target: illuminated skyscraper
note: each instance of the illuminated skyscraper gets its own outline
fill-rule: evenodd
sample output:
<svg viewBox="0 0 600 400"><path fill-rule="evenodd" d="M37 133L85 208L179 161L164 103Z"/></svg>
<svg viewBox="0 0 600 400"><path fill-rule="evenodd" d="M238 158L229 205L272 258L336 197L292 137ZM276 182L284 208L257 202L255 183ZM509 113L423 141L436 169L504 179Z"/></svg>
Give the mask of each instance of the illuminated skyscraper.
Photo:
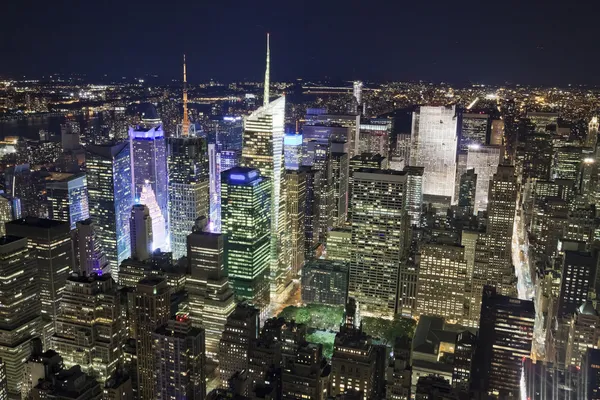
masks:
<svg viewBox="0 0 600 400"><path fill-rule="evenodd" d="M146 205L141 204L137 204L132 207L130 232L131 240L131 257L140 261L144 261L148 259L152 253L153 231L152 220L149 209Z"/></svg>
<svg viewBox="0 0 600 400"><path fill-rule="evenodd" d="M173 399L204 400L206 395L205 360L205 346L204 329L193 327L187 315L182 314L173 319L169 320L166 325L160 327L153 333L155 367L157 391L157 399Z"/></svg>
<svg viewBox="0 0 600 400"><path fill-rule="evenodd" d="M271 184L270 180L264 177L255 169L236 167L222 173L222 232L225 238L225 268L234 289L235 293L238 298L247 300L261 310L265 311L269 303L269 264L270 228Z"/></svg>
<svg viewBox="0 0 600 400"><path fill-rule="evenodd" d="M76 223L89 218L87 182L85 174L81 174L72 176L59 181L51 181L46 184L47 198L50 205L50 218L59 221L65 221L70 223L71 230L75 229Z"/></svg>
<svg viewBox="0 0 600 400"><path fill-rule="evenodd" d="M588 348L597 348L600 337L600 316L594 307L592 301L586 299L577 310L572 317L569 325L569 334L566 349L565 363L580 368L583 357Z"/></svg>
<svg viewBox="0 0 600 400"><path fill-rule="evenodd" d="M4 282L3 289L0 293L0 302L2 306L0 310L0 327L2 331L0 338L0 357L6 366L6 375L9 394L15 398L20 398L21 384L23 380L25 367L24 362L31 354L31 342L33 338L39 336L41 332L39 283L37 277L37 268L35 256L32 250L28 249L27 239L13 236L0 237L0 276Z"/></svg>
<svg viewBox="0 0 600 400"><path fill-rule="evenodd" d="M208 216L209 208L208 163L206 143L204 139L192 137L186 138L168 138L169 202L169 217L171 249L173 253L173 259L177 260L187 254L186 238L193 226L195 220L202 216Z"/></svg>
<svg viewBox="0 0 600 400"><path fill-rule="evenodd" d="M167 152L164 134L161 123L153 106L149 105L140 125L134 128L130 128L129 132L132 163L132 178L134 194L134 199L140 199L144 185L148 182L155 194L158 205L163 218L168 219L167 166Z"/></svg>
<svg viewBox="0 0 600 400"><path fill-rule="evenodd" d="M167 236L165 227L166 225L164 216L161 212L154 193L149 183L146 183L143 188L140 196L139 203L147 206L148 207L152 225L152 251L159 249L164 251L168 250Z"/></svg>
<svg viewBox="0 0 600 400"><path fill-rule="evenodd" d="M430 243L423 245L421 249L417 288L417 315L431 315L443 317L450 323L460 324L463 320L464 314L465 292L467 278L467 265L464 259L464 247Z"/></svg>
<svg viewBox="0 0 600 400"><path fill-rule="evenodd" d="M289 244L285 214L286 209L283 173L284 156L283 151L285 104L285 97L281 97L269 103L269 37L267 35L267 66L265 74L265 89L263 106L246 118L243 137L242 166L259 170L261 175L269 179L271 188L270 225L270 268L271 296L277 300L291 282L291 273Z"/></svg>
<svg viewBox="0 0 600 400"><path fill-rule="evenodd" d="M13 220L12 207L11 201L4 196L0 196L0 237L5 235L5 223Z"/></svg>
<svg viewBox="0 0 600 400"><path fill-rule="evenodd" d="M65 366L69 368L75 365L80 365L83 371L92 376L102 384L117 370L118 364L122 362L121 346L122 342L122 327L121 322L120 299L116 284L109 275L81 275L73 274L68 278L56 324L56 332L51 341L53 349L61 354ZM82 341L81 337L85 337L89 339Z"/></svg>
<svg viewBox="0 0 600 400"><path fill-rule="evenodd" d="M424 167L405 166L403 170L407 173L407 184L406 205L405 207L408 214L411 226L421 227L421 217L423 202L423 175Z"/></svg>
<svg viewBox="0 0 600 400"><path fill-rule="evenodd" d="M488 199L488 220L486 234L480 236L477 252L481 254L480 258L476 256L472 294L475 298L474 302L475 306L481 303L478 296L481 292L481 287L474 287L479 281L496 288L501 295L513 295L515 286L512 264L512 241L517 194L517 180L514 174L514 167L501 165L492 179L490 183Z"/></svg>
<svg viewBox="0 0 600 400"><path fill-rule="evenodd" d="M348 228L336 228L329 231L326 244L327 246L327 259L330 260L343 262L349 264L351 260L352 240L352 231Z"/></svg>
<svg viewBox="0 0 600 400"><path fill-rule="evenodd" d="M466 151L470 146L474 145L484 146L487 142L487 135L489 123L489 115L485 114L471 113L463 113L461 116L459 147L459 151Z"/></svg>
<svg viewBox="0 0 600 400"><path fill-rule="evenodd" d="M292 273L296 277L304 264L305 250L305 221L306 199L306 180L307 176L305 170L286 170L287 190L287 213L290 224L291 250Z"/></svg>
<svg viewBox="0 0 600 400"><path fill-rule="evenodd" d="M142 279L137 285L134 295L134 302L135 306L134 321L136 336L136 340L138 396L140 400L153 400L157 398L157 385L154 376L156 369L156 363L154 350L153 331L166 324L170 316L170 292L165 278L154 276Z"/></svg>
<svg viewBox="0 0 600 400"><path fill-rule="evenodd" d="M582 371L581 386L578 391L579 398L584 399L590 399L597 400L600 396L600 349L589 349L586 352L583 359L581 371Z"/></svg>
<svg viewBox="0 0 600 400"><path fill-rule="evenodd" d="M235 307L234 294L230 286L229 280L225 272L225 248L223 235L209 232L205 219L187 238L188 251L187 255L189 275L186 280L186 289L188 293L189 315L193 326L205 328L206 358L213 362L217 362L219 344L227 319Z"/></svg>
<svg viewBox="0 0 600 400"><path fill-rule="evenodd" d="M286 134L284 138L284 162L286 170L297 170L302 164L302 134Z"/></svg>
<svg viewBox="0 0 600 400"><path fill-rule="evenodd" d="M502 146L504 143L504 135L505 125L503 120L493 120L491 124L491 133L490 140L489 144L495 146ZM504 158L504 153L503 156Z"/></svg>
<svg viewBox="0 0 600 400"><path fill-rule="evenodd" d="M228 381L236 372L248 370L248 357L251 342L258 338L260 326L259 310L242 303L237 305L233 313L228 317L219 347L219 376L221 387L228 388Z"/></svg>
<svg viewBox="0 0 600 400"><path fill-rule="evenodd" d="M477 179L478 177L475 173L474 169L470 169L463 173L460 177L459 183L459 187L458 206L463 212L466 217L473 214L475 210L475 199L477 187Z"/></svg>
<svg viewBox="0 0 600 400"><path fill-rule="evenodd" d="M335 208L337 204L336 193L336 187L334 183L333 166L331 148L331 143L318 140L313 140L307 143L307 149L308 153L312 154L312 168L320 171L319 194L319 199L318 242L323 243L326 239L327 232L333 225L337 215Z"/></svg>
<svg viewBox="0 0 600 400"><path fill-rule="evenodd" d="M243 120L241 116L237 115L226 115L224 116L219 116L207 122L207 135L209 143L216 145L217 152L226 151L242 151Z"/></svg>
<svg viewBox="0 0 600 400"><path fill-rule="evenodd" d="M86 220L77 222L76 239L77 267L75 271L81 274L89 275L93 273L100 275L107 273L108 262L96 233L96 228L90 218Z"/></svg>
<svg viewBox="0 0 600 400"><path fill-rule="evenodd" d="M348 210L348 196L349 174L349 160L346 143L332 142L331 152L332 183L334 187L333 200L332 198L333 208L333 227L341 226L346 223Z"/></svg>
<svg viewBox="0 0 600 400"><path fill-rule="evenodd" d="M523 360L531 356L531 350L535 312L533 302L499 295L493 288L485 287L481 309L480 328L478 334L478 346L476 350L471 377L471 389L483 395L490 395L501 398L519 398L522 366Z"/></svg>
<svg viewBox="0 0 600 400"><path fill-rule="evenodd" d="M598 258L591 253L587 252L565 251L563 260L560 289L557 313L559 317L569 317L577 311L581 305L587 301L597 273L597 268Z"/></svg>
<svg viewBox="0 0 600 400"><path fill-rule="evenodd" d="M384 165L386 161L384 157L379 154L363 153L364 154L357 155L353 157L349 160L349 167L348 190L348 220L351 220L353 193L352 195L353 183L353 177L354 171L364 168L385 169Z"/></svg>
<svg viewBox="0 0 600 400"><path fill-rule="evenodd" d="M350 266L349 289L349 296L355 298L361 304L361 311L367 314L392 317L396 311L400 262L404 252L404 245L407 228L407 216L404 208L406 199L407 173L390 170L376 170L362 169L354 172L353 193L352 236L353 253Z"/></svg>
<svg viewBox="0 0 600 400"><path fill-rule="evenodd" d="M386 157L386 162L389 162L390 158L391 137L392 129L392 120L388 118L374 118L365 121L360 124L360 131L359 154L365 153L380 154L384 157ZM387 168L386 164L383 168Z"/></svg>
<svg viewBox="0 0 600 400"><path fill-rule="evenodd" d="M474 213L487 210L489 187L489 183L498 169L498 166L501 162L503 149L499 146L493 146L473 145L468 146L466 169L473 169L477 176L477 180L475 194L475 208Z"/></svg>
<svg viewBox="0 0 600 400"><path fill-rule="evenodd" d="M313 250L319 242L319 237L320 193L321 171L308 167L301 167L299 170L306 174L306 205L304 215L305 213L305 247L305 262L313 258Z"/></svg>
<svg viewBox="0 0 600 400"><path fill-rule="evenodd" d="M118 268L121 262L130 256L130 226L129 221L133 199L131 191L131 168L130 149L127 141L114 145L106 145L102 146L90 145L86 147L86 161L90 216L97 229L96 233L109 263L109 267L114 279L118 279Z"/></svg>
<svg viewBox="0 0 600 400"><path fill-rule="evenodd" d="M68 276L74 269L74 260L72 240L69 223L32 217L12 221L6 225L7 235L27 237L29 249L35 250L37 261L37 272L36 279L39 285L41 303L42 305L41 314L45 321L51 321L53 328Z"/></svg>
<svg viewBox="0 0 600 400"><path fill-rule="evenodd" d="M422 106L418 112L413 113L410 159L409 166L424 166L423 183L423 194L430 195L446 196L453 200L454 194L457 142L457 122L455 106L444 107Z"/></svg>

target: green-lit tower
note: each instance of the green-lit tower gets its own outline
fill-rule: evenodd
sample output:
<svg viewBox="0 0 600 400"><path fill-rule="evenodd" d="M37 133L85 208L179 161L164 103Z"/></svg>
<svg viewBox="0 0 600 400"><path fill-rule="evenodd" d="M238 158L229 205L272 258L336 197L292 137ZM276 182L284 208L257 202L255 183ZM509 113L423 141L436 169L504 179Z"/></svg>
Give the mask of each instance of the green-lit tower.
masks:
<svg viewBox="0 0 600 400"><path fill-rule="evenodd" d="M235 167L222 173L221 197L222 201L221 215L222 221L222 233L225 238L225 267L237 298L241 300L246 300L264 313L269 305L270 294L269 275L270 251L270 223L271 187L269 179L262 176L258 170L244 167Z"/></svg>

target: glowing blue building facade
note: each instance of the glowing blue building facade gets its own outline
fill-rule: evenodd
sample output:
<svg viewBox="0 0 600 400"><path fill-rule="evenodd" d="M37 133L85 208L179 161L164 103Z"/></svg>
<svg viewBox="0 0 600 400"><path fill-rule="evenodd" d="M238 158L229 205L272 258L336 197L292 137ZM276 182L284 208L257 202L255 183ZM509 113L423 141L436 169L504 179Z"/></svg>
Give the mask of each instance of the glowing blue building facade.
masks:
<svg viewBox="0 0 600 400"><path fill-rule="evenodd" d="M300 134L286 134L284 137L284 161L285 169L290 170L298 170L302 163L302 152L303 136Z"/></svg>
<svg viewBox="0 0 600 400"><path fill-rule="evenodd" d="M121 262L130 256L130 228L129 219L133 203L130 146L126 141L117 144L97 145L87 145L86 150L86 160L89 203L89 214L95 226L98 239L105 253L113 278L117 281L118 267Z"/></svg>
<svg viewBox="0 0 600 400"><path fill-rule="evenodd" d="M148 112L140 125L129 129L130 147L132 162L132 178L134 194L134 199L139 199L145 183L149 182L154 192L163 217L167 222L168 218L167 159L167 149L164 134L160 120L154 115Z"/></svg>

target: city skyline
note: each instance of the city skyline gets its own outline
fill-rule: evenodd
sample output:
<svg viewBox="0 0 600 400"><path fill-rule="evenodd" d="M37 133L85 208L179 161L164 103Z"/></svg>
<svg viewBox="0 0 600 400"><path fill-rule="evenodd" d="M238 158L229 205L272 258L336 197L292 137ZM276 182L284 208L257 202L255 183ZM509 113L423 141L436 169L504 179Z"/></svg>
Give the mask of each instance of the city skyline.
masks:
<svg viewBox="0 0 600 400"><path fill-rule="evenodd" d="M93 15L88 5L46 7L48 19L64 10L53 42L88 15L87 30L74 37L59 63L76 67L79 39L94 36L96 66L111 74L130 67L167 69L171 53L189 45L188 29L197 9L204 12L196 25L199 47L217 22L238 23L202 49L214 59L191 66L195 52L180 54L179 77L168 87L146 79L107 85L85 84L80 80L0 81L0 263L0 329L0 400L60 399L68 400L241 399L297 400L522 399L596 399L600 389L600 190L599 89L409 83L372 84L364 71L349 84L276 81L276 74L316 70L323 74L352 57L338 73L356 72L368 62L370 74L388 74L400 55L427 74L427 55L446 44L438 59L460 61L460 72L493 74L520 55L518 49L556 38L538 20L560 10L523 4L518 15L508 14L510 3L499 6L442 3L369 5L333 0L327 4L261 2L250 6L170 4L120 5L114 15L135 17L97 36L96 23L112 27L112 0ZM188 86L188 75L221 65L222 60L213 47L234 40L243 29L248 43L263 32L264 81ZM135 32L137 41L123 63L111 62L98 43ZM220 68L223 75L254 71L250 46L226 48L236 63ZM297 36L316 53L331 49L304 71L311 58L298 51ZM391 48L385 42L408 33L422 58L398 39ZM329 27L328 32L305 32L308 19ZM521 35L529 41L507 50L501 42ZM519 69L525 75L542 60L532 55ZM32 14L25 38L44 27ZM114 57L131 43L117 41L111 50ZM400 16L408 22L398 29L388 23ZM457 69L440 63L442 74L454 75ZM12 34L11 45L18 46L23 37ZM28 52L44 58L44 51L31 47ZM485 27L465 37L465 29ZM370 39L393 31L378 43ZM487 32L504 24L512 29ZM514 21L532 22L525 28Z"/></svg>

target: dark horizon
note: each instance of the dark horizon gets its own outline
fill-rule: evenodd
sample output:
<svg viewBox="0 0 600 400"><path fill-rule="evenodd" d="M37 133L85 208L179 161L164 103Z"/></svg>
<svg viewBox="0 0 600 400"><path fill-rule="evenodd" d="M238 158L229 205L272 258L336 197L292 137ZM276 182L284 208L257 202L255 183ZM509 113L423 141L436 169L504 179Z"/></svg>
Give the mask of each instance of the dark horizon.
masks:
<svg viewBox="0 0 600 400"><path fill-rule="evenodd" d="M538 5L509 0L501 4L465 2L459 4L437 0L419 4L382 1L368 2L332 0L326 3L302 1L292 2L267 0L253 3L238 1L214 3L175 1L169 3L109 0L101 4L86 2L49 3L33 0L27 4L16 2L5 5L4 22L1 28L0 53L3 59L0 76L13 77L39 77L51 74L85 74L91 78L127 76L134 77L157 74L165 80L180 80L182 56L186 52L188 60L188 78L190 82L262 80L264 68L265 34L271 32L272 81L313 80L414 81L498 84L511 83L529 85L559 86L600 83L596 68L600 61L596 43L595 17L600 9L596 2L577 7L568 7L565 2L554 0Z"/></svg>

